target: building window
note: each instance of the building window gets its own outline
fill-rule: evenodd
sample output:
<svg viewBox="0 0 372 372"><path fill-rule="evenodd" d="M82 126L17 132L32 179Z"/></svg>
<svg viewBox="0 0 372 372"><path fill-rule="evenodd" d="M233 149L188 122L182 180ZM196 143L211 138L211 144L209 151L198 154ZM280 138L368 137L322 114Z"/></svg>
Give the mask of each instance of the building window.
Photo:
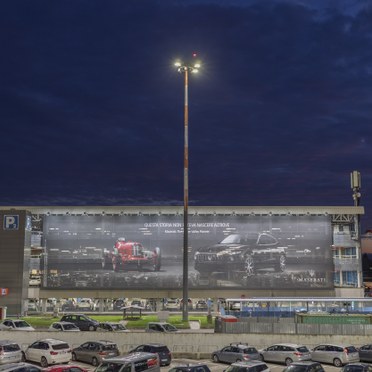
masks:
<svg viewBox="0 0 372 372"><path fill-rule="evenodd" d="M336 286L340 286L340 273L341 272L337 271L335 272L334 273L334 285Z"/></svg>
<svg viewBox="0 0 372 372"><path fill-rule="evenodd" d="M346 286L357 287L358 283L358 279L357 272L355 271L344 271L343 270L342 275L343 286Z"/></svg>

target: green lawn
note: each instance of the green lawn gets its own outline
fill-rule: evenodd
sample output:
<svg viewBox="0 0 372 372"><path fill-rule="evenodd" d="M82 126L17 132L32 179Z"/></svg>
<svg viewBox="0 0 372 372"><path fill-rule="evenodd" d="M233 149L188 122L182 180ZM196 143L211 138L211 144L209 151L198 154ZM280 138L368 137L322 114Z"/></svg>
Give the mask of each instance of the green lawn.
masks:
<svg viewBox="0 0 372 372"><path fill-rule="evenodd" d="M51 315L49 316L31 316L22 318L36 328L48 328L52 322L58 321L60 318L55 318ZM157 315L142 315L141 318L133 319L129 317L124 319L125 320L128 322L126 326L130 329L144 329L147 323L151 321L158 321ZM100 322L110 321L114 322L118 322L124 320L122 315L94 315L86 314L96 320ZM182 321L182 315L170 315L167 321L169 323L180 329L185 329L189 328L189 324ZM208 323L207 315L201 316L189 316L189 320L199 320L202 328L213 328L213 323Z"/></svg>

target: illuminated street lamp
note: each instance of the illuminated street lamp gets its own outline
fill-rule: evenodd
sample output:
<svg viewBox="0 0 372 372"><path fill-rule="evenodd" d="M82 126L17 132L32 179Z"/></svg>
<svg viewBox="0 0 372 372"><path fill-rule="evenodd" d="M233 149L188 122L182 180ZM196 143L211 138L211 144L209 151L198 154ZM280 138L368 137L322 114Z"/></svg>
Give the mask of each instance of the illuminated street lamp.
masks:
<svg viewBox="0 0 372 372"><path fill-rule="evenodd" d="M176 61L175 64L179 72L184 74L184 211L183 215L184 217L183 228L184 232L183 245L183 290L182 313L183 321L188 321L188 171L189 167L188 160L189 160L188 153L188 79L189 73L197 73L202 65L194 59L198 56L194 53L192 54L193 60L191 63L184 63L180 61Z"/></svg>

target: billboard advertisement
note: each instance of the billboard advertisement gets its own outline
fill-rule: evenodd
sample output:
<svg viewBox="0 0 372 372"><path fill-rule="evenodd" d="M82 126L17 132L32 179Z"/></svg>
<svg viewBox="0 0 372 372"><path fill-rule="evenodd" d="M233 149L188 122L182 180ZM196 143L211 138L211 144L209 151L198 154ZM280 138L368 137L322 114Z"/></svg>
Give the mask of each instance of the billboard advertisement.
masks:
<svg viewBox="0 0 372 372"><path fill-rule="evenodd" d="M189 289L215 288L288 289L326 289L333 288L332 232L330 219L325 216L303 216L283 215L279 216L189 215L189 234L188 254ZM43 230L43 243L46 252L42 260L43 278L42 287L73 289L78 288L103 289L182 289L183 251L183 215L118 215L44 216Z"/></svg>

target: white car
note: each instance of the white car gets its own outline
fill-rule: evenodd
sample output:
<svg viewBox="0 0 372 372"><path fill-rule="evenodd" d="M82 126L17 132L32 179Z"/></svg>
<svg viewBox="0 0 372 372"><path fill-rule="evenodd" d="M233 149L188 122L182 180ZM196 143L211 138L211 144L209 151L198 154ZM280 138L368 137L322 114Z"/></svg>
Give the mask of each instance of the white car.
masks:
<svg viewBox="0 0 372 372"><path fill-rule="evenodd" d="M30 324L23 320L18 319L20 320L5 319L1 324L0 322L0 330L4 330L21 331L35 331L35 330Z"/></svg>
<svg viewBox="0 0 372 372"><path fill-rule="evenodd" d="M73 323L69 322L65 322L61 321L63 322L54 322L50 325L49 330L50 331L54 331L73 332L80 331L80 329Z"/></svg>
<svg viewBox="0 0 372 372"><path fill-rule="evenodd" d="M95 310L95 304L92 299L88 298L83 298L77 303L76 308L79 310L91 311Z"/></svg>
<svg viewBox="0 0 372 372"><path fill-rule="evenodd" d="M47 365L68 363L71 359L72 354L71 351L71 347L64 341L59 340L50 338L51 339L45 339L39 340L31 344L25 351L25 360L39 363L44 368L49 367Z"/></svg>

